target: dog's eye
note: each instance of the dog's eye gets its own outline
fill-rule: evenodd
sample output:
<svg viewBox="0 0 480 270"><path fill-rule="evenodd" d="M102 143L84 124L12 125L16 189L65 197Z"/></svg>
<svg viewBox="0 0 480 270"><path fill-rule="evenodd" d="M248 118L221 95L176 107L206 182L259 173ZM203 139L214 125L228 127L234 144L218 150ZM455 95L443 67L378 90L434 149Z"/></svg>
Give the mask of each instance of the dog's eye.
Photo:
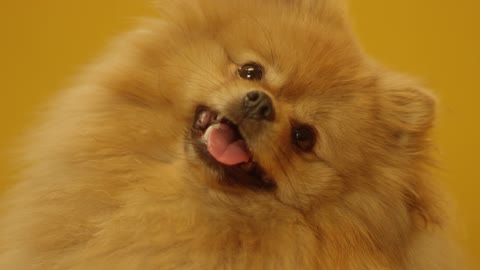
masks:
<svg viewBox="0 0 480 270"><path fill-rule="evenodd" d="M239 74L241 78L248 80L261 80L263 77L263 68L259 65L255 63L249 63L242 66L238 69L238 74Z"/></svg>
<svg viewBox="0 0 480 270"><path fill-rule="evenodd" d="M293 144L294 144L303 151L307 152L311 151L315 144L316 140L316 134L314 128L310 126L306 125L301 125L303 126L298 126L293 128L292 131L292 140Z"/></svg>

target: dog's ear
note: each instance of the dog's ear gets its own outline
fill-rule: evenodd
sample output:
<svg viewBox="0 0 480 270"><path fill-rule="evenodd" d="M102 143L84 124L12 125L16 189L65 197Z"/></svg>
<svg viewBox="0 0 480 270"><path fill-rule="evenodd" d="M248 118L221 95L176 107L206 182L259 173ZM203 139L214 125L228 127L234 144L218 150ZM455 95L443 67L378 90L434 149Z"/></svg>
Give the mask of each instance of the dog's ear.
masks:
<svg viewBox="0 0 480 270"><path fill-rule="evenodd" d="M293 9L297 9L301 11L306 14L317 14L318 19L322 19L327 22L346 23L348 16L348 6L346 0L283 0L283 1L293 5Z"/></svg>
<svg viewBox="0 0 480 270"><path fill-rule="evenodd" d="M344 22L347 17L347 0L266 0L260 1L250 0L191 0L153 0L153 5L158 9L156 10L165 11L171 9L172 7L198 5L202 6L205 5L216 5L225 4L225 2L234 2L229 4L235 7L235 2L242 3L246 5L253 6L253 4L257 5L260 7L264 4L271 3L269 4L275 3L280 4L291 5L292 10L302 11L306 14L310 13L322 13L317 17L325 19L325 21L335 21ZM251 1L252 4L247 3Z"/></svg>
<svg viewBox="0 0 480 270"><path fill-rule="evenodd" d="M424 180L430 178L430 166L436 166L431 157L432 146L431 139L431 130L435 122L437 101L432 92L424 88L416 81L404 75L388 73L382 73L378 82L380 92L378 118L382 122L381 125L387 129L384 138L391 147L389 151L397 151L396 155L400 157L398 161L403 162L402 156L410 163L403 171L407 176L405 180L408 181L408 187L404 192L405 203L411 214L416 226L427 226L431 224L440 224L443 220L438 192Z"/></svg>
<svg viewBox="0 0 480 270"><path fill-rule="evenodd" d="M419 85L418 83L402 75L394 74L389 74L381 78L380 86L382 91L381 106L381 119L388 127L400 145L409 147L411 151L422 151L425 146L428 139L429 133L434 123L436 112L436 99L432 93Z"/></svg>

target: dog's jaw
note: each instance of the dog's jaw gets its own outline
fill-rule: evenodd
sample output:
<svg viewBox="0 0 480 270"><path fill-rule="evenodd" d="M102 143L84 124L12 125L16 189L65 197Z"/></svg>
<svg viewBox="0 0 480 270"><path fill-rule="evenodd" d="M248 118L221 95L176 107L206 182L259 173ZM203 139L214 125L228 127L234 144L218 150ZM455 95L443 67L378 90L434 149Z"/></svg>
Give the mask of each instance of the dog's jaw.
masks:
<svg viewBox="0 0 480 270"><path fill-rule="evenodd" d="M225 184L229 186L269 191L275 189L275 182L263 169L255 160L248 146L247 141L240 132L237 125L226 117L205 106L198 106L194 118L189 141L192 144L196 157L202 165L207 167L216 174L217 181L221 184ZM216 156L211 146L208 141L213 128L218 128L219 124L222 128L229 129L230 137L232 142L230 146L239 153L233 154L228 158Z"/></svg>

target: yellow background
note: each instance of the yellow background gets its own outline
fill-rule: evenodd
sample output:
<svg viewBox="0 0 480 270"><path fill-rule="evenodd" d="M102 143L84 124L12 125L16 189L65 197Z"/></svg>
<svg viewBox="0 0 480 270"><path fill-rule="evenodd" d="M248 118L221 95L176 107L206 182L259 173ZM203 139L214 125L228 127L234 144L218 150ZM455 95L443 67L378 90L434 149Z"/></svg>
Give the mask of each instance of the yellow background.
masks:
<svg viewBox="0 0 480 270"><path fill-rule="evenodd" d="M458 204L458 217L463 221L461 228L461 239L474 258L480 257L480 221L478 208L480 201L480 158L480 58L480 1L474 0L410 0L396 1L374 0L350 1L356 30L367 51L389 67L412 74L423 79L426 85L435 90L442 102L436 137L439 143L439 155L442 166L441 179L451 191ZM34 118L35 109L45 102L52 94L68 84L68 80L101 51L109 39L132 26L135 17L155 14L149 0L84 0L80 1L50 0L3 1L0 10L0 153L8 149L18 136L27 128ZM8 154L2 153L0 157L0 188L13 169L8 163Z"/></svg>

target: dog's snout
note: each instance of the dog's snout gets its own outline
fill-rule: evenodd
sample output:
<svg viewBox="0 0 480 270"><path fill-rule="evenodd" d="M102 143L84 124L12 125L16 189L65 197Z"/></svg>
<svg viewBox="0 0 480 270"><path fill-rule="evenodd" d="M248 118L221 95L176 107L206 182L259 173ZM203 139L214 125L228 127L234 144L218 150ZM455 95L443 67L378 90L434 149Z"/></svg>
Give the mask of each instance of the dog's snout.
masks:
<svg viewBox="0 0 480 270"><path fill-rule="evenodd" d="M260 120L264 120L273 121L274 117L274 109L272 99L265 93L261 91L254 90L247 93L244 99L243 108L245 112L246 117L251 119Z"/></svg>

